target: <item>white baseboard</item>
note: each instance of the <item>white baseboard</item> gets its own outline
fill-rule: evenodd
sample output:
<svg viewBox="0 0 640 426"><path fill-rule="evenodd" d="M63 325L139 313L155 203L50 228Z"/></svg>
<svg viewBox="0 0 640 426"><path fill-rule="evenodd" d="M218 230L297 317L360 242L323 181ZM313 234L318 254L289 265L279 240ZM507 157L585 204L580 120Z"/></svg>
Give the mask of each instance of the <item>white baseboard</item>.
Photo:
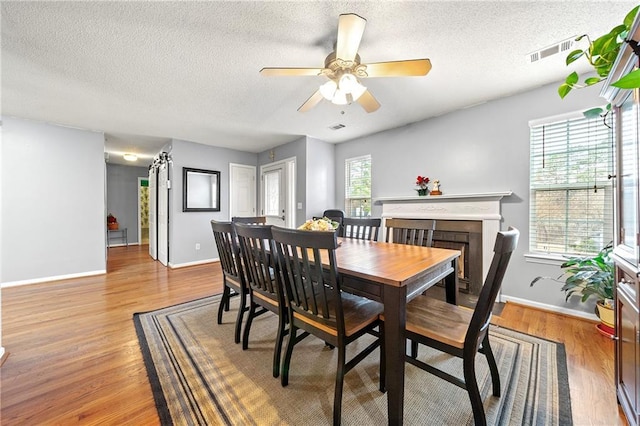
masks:
<svg viewBox="0 0 640 426"><path fill-rule="evenodd" d="M589 313L572 309L564 308L553 305L545 304L515 297L500 295L500 302L508 302L510 301L518 304L535 308L542 310L574 317L595 321L599 321L598 317L594 314Z"/></svg>
<svg viewBox="0 0 640 426"><path fill-rule="evenodd" d="M176 264L169 262L168 266L173 269L199 265L204 264L212 263L220 260L218 259L220 258L214 258L210 259L207 259L203 260L184 263Z"/></svg>
<svg viewBox="0 0 640 426"><path fill-rule="evenodd" d="M80 273L48 277L26 280L8 282L0 283L0 288L4 288L24 285L40 283L45 282L84 277L97 275L106 274L106 270L99 270L95 271L92 271Z"/></svg>

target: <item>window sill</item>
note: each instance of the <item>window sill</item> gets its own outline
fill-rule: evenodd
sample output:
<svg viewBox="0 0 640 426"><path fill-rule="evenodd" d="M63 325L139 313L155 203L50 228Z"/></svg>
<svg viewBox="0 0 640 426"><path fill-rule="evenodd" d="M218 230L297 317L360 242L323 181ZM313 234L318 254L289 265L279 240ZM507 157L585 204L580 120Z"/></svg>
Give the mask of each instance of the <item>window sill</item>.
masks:
<svg viewBox="0 0 640 426"><path fill-rule="evenodd" d="M567 257L558 254L536 253L526 253L524 255L526 262L532 263L545 264L559 266L566 261L567 261Z"/></svg>

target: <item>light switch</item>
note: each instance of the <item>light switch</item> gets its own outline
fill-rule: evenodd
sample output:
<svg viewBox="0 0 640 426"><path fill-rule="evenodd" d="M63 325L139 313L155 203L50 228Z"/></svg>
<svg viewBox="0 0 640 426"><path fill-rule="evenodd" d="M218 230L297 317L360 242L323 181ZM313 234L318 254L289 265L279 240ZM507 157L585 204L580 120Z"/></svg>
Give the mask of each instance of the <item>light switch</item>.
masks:
<svg viewBox="0 0 640 426"><path fill-rule="evenodd" d="M297 209L300 210L302 209L302 204L303 203L299 202L297 204Z"/></svg>

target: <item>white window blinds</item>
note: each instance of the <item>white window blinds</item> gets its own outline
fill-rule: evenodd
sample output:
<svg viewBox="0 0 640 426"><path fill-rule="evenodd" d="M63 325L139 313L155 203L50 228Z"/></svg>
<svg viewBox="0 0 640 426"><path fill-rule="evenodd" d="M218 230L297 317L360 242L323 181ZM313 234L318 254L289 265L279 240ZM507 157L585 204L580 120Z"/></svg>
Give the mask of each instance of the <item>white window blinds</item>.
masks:
<svg viewBox="0 0 640 426"><path fill-rule="evenodd" d="M608 177L613 168L613 132L604 122L603 117L591 118L579 117L533 125L530 130L530 248L532 252L567 254L571 255L596 253L613 239L613 193L611 181ZM612 121L610 115L605 118L610 127Z"/></svg>
<svg viewBox="0 0 640 426"><path fill-rule="evenodd" d="M371 215L371 156L367 155L345 160L345 208L346 216L351 217L366 217Z"/></svg>

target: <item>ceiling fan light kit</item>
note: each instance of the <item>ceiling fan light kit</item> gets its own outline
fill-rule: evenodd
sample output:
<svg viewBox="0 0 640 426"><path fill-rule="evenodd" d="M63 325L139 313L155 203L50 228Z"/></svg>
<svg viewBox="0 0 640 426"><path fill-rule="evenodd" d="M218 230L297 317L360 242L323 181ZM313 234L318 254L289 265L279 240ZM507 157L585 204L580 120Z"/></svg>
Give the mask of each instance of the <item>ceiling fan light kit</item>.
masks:
<svg viewBox="0 0 640 426"><path fill-rule="evenodd" d="M356 101L369 113L376 111L380 107L379 103L367 88L360 82L358 78L404 76L424 76L431 70L431 64L429 59L418 59L366 64L362 64L357 53L367 20L355 14L341 14L339 19L336 49L325 58L325 68L264 68L259 72L266 76L316 76L323 75L329 79L297 109L301 113L309 110L325 99L337 105L346 105Z"/></svg>

